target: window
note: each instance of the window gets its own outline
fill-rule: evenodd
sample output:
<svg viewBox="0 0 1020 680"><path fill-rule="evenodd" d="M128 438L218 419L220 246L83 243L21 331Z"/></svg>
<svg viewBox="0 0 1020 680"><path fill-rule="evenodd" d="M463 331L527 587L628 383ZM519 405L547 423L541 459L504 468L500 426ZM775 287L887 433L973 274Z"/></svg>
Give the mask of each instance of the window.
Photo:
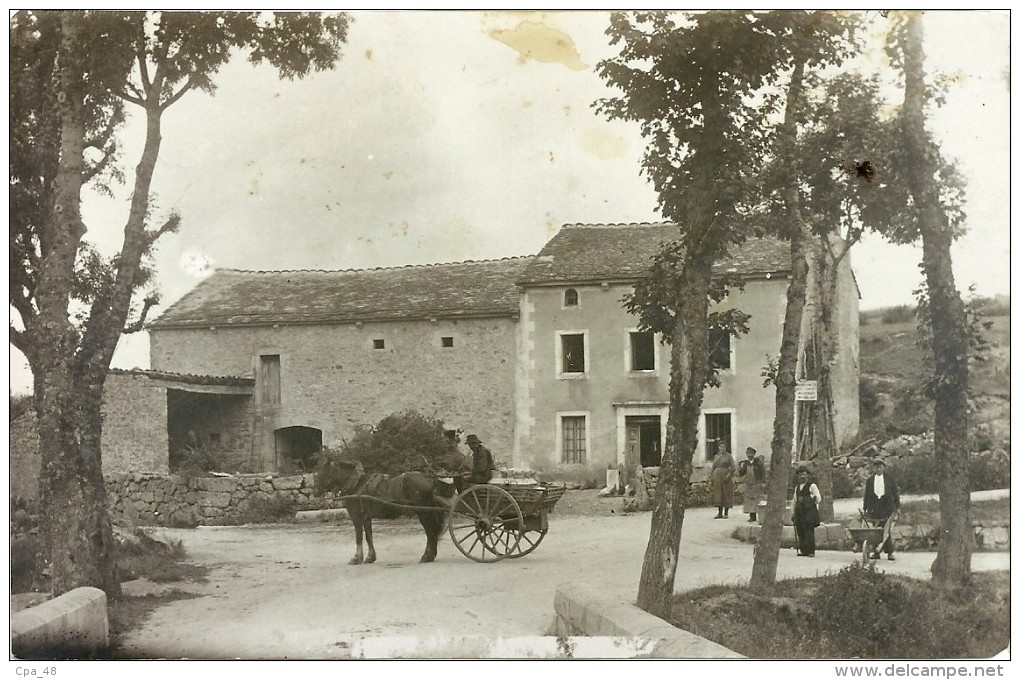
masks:
<svg viewBox="0 0 1020 680"><path fill-rule="evenodd" d="M706 413L704 417L705 433L705 446L706 460L712 460L718 452L720 444L725 444L728 450L732 455L732 421L730 413Z"/></svg>
<svg viewBox="0 0 1020 680"><path fill-rule="evenodd" d="M561 334L561 343L562 373L585 373L585 345L583 332L574 334Z"/></svg>
<svg viewBox="0 0 1020 680"><path fill-rule="evenodd" d="M650 332L630 332L630 371L653 371L656 369L655 362L655 347L654 334Z"/></svg>
<svg viewBox="0 0 1020 680"><path fill-rule="evenodd" d="M564 293L564 298L563 307L577 307L579 303L578 293L575 289L569 288Z"/></svg>
<svg viewBox="0 0 1020 680"><path fill-rule="evenodd" d="M269 405L280 404L280 355L260 355L259 375L257 376L259 400L260 404Z"/></svg>
<svg viewBox="0 0 1020 680"><path fill-rule="evenodd" d="M442 336L441 339L441 346L444 348L452 348L454 345L454 338L451 336Z"/></svg>
<svg viewBox="0 0 1020 680"><path fill-rule="evenodd" d="M720 329L710 329L709 337L710 365L712 368L725 370L731 369L731 337L728 330Z"/></svg>
<svg viewBox="0 0 1020 680"><path fill-rule="evenodd" d="M561 416L562 448L562 463L584 463L586 459L586 416Z"/></svg>
<svg viewBox="0 0 1020 680"><path fill-rule="evenodd" d="M385 348L385 343L384 339L373 339L373 349L380 350Z"/></svg>

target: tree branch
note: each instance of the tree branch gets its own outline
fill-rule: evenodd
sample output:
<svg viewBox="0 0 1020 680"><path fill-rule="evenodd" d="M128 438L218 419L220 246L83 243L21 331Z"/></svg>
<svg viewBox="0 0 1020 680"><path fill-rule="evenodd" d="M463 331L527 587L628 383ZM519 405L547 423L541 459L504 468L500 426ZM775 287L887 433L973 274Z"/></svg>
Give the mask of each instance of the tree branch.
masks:
<svg viewBox="0 0 1020 680"><path fill-rule="evenodd" d="M28 340L25 332L19 330L12 326L9 326L9 340L10 344L23 353L26 357L30 357L31 346Z"/></svg>
<svg viewBox="0 0 1020 680"><path fill-rule="evenodd" d="M106 147L120 121L119 109L112 114L105 128L95 136L86 140L85 146L101 150Z"/></svg>
<svg viewBox="0 0 1020 680"><path fill-rule="evenodd" d="M155 230L149 230L145 232L144 237L147 245L146 249L153 244L166 233L176 232L181 222L181 218L179 214L173 213L161 227Z"/></svg>
<svg viewBox="0 0 1020 680"><path fill-rule="evenodd" d="M86 184L96 176L102 173L105 168L115 159L115 149L107 149L100 160L90 168L86 169L83 173L83 180Z"/></svg>
<svg viewBox="0 0 1020 680"><path fill-rule="evenodd" d="M9 301L11 305L18 313L23 324L27 325L36 318L37 313L32 303L32 297L31 292L33 288L28 280L12 281L9 293ZM27 288L28 293L24 292Z"/></svg>
<svg viewBox="0 0 1020 680"><path fill-rule="evenodd" d="M115 94L119 97L124 100L137 105L141 107L145 107L145 100L139 97L134 96L122 91Z"/></svg>
<svg viewBox="0 0 1020 680"><path fill-rule="evenodd" d="M159 302L159 295L148 295L143 302L143 306L138 319L133 323L125 326L123 330L123 334L131 334L143 330L148 313L151 308Z"/></svg>
<svg viewBox="0 0 1020 680"><path fill-rule="evenodd" d="M189 79L179 91L168 98L166 102L160 104L160 110L164 111L179 100L184 94L194 87L194 79L189 77Z"/></svg>
<svg viewBox="0 0 1020 680"><path fill-rule="evenodd" d="M148 68L145 49L144 47L135 54L138 62L140 78L142 83L143 89L146 90L151 86L151 82L149 78ZM141 95L140 91L138 94Z"/></svg>

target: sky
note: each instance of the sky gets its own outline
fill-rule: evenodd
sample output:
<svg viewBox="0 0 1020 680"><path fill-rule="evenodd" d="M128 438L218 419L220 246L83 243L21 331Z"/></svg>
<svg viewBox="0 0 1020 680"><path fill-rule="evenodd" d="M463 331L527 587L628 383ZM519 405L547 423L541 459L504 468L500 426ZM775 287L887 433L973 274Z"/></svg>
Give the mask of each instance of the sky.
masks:
<svg viewBox="0 0 1020 680"><path fill-rule="evenodd" d="M279 80L272 66L252 67L239 57L218 73L216 94L190 93L165 112L162 147L154 178L154 216L179 211L183 226L157 244L156 263L163 304L153 311L158 315L216 268L260 270L365 268L534 255L563 224L660 221L654 190L639 173L643 144L635 124L608 121L594 110L592 102L614 94L594 72L598 61L616 55L605 34L609 12L521 12L356 11L342 59L336 68L296 82ZM946 105L931 118L931 129L968 181L968 233L954 245L954 268L961 291L974 284L980 295L1008 294L1010 263L1009 217L1009 15L1004 12L929 12L925 18L927 69L952 79ZM869 236L851 254L865 309L909 303L919 280L920 248L891 245ZM86 196L84 213L89 238L107 253L117 250L131 192L126 185L111 199ZM148 340L142 332L122 339L113 366L148 368ZM11 348L10 377L12 394L30 392L31 376L24 358ZM142 143L142 129L133 121L122 131L129 180ZM877 53L866 61L871 68L888 69Z"/></svg>

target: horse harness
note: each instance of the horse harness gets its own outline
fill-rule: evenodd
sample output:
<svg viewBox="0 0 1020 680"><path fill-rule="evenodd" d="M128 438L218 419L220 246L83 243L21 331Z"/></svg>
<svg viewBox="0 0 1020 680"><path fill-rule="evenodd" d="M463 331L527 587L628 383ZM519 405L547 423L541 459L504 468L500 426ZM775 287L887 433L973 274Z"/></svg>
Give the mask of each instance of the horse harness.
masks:
<svg viewBox="0 0 1020 680"><path fill-rule="evenodd" d="M359 495L364 495L373 496L378 491L379 486L390 477L381 473L367 473L362 470L358 469L351 476L342 487L341 492L342 496Z"/></svg>

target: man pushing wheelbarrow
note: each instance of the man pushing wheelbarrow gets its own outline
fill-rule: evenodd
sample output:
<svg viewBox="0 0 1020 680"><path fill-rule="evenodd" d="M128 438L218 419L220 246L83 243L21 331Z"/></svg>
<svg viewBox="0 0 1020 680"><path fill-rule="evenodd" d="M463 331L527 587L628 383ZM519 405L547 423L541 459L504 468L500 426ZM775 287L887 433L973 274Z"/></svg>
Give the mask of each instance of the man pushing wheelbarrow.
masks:
<svg viewBox="0 0 1020 680"><path fill-rule="evenodd" d="M874 460L873 465L873 474L866 480L863 502L863 518L866 524L883 529L880 541L865 543L865 550L871 549L869 557L874 560L879 558L883 548L889 561L894 561L894 543L891 530L900 507L899 493L895 481L885 474L885 465L883 460Z"/></svg>

